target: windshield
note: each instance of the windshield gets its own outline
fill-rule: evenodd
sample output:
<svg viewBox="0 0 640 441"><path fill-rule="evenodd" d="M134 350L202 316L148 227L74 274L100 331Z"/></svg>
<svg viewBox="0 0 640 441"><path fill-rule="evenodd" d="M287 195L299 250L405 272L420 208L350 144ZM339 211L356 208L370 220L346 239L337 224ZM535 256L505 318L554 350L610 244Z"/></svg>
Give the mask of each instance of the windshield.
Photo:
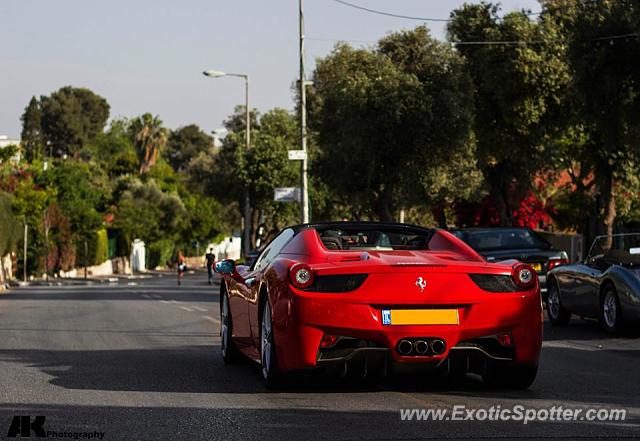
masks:
<svg viewBox="0 0 640 441"><path fill-rule="evenodd" d="M609 236L599 236L595 238L589 253L588 261L602 260L611 264L622 265L640 265L640 233L630 233L628 234L620 234Z"/></svg>
<svg viewBox="0 0 640 441"><path fill-rule="evenodd" d="M347 225L343 226L332 225L325 227L319 226L315 227L325 247L330 250L426 250L432 232L426 229L388 226Z"/></svg>
<svg viewBox="0 0 640 441"><path fill-rule="evenodd" d="M520 249L541 248L546 249L550 248L550 244L535 232L528 229L494 229L496 230L478 231L468 231L463 233L461 238L477 251L484 251L502 249Z"/></svg>

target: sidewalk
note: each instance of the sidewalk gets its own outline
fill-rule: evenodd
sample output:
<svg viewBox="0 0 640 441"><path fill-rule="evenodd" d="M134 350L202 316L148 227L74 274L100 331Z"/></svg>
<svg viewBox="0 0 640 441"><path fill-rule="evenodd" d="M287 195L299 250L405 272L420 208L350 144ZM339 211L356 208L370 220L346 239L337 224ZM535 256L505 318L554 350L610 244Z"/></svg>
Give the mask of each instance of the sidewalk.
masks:
<svg viewBox="0 0 640 441"><path fill-rule="evenodd" d="M150 272L139 274L117 274L105 276L93 276L85 278L81 277L70 278L50 277L48 280L44 279L36 279L25 282L21 280L11 280L6 283L8 289L15 288L33 286L76 286L100 284L116 284L122 281L127 281L152 278L154 274L161 272Z"/></svg>

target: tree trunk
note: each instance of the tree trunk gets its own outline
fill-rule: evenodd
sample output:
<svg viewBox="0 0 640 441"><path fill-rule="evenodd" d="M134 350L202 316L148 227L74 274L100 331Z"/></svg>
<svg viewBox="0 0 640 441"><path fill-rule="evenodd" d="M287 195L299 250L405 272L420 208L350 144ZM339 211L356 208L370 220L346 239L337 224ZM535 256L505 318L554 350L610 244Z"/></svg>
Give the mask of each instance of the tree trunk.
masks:
<svg viewBox="0 0 640 441"><path fill-rule="evenodd" d="M612 171L608 170L603 177L600 184L599 195L599 210L600 218L598 224L598 234L610 236L605 243L605 248L610 248L612 241L610 237L613 233L614 229L614 225L616 218L616 203L614 189L614 180Z"/></svg>
<svg viewBox="0 0 640 441"><path fill-rule="evenodd" d="M447 229L448 228L448 224L445 209L445 203L441 202L435 210L435 215L438 223L438 227L443 229Z"/></svg>

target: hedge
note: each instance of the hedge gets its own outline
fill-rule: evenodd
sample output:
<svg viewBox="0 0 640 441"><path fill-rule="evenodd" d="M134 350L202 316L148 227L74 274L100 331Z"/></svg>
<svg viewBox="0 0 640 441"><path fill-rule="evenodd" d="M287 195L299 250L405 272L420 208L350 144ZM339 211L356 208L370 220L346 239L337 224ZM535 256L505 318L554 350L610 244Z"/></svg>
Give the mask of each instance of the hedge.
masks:
<svg viewBox="0 0 640 441"><path fill-rule="evenodd" d="M171 261L174 253L175 245L173 241L167 239L163 239L147 245L147 267L152 269L158 266L164 266L166 263Z"/></svg>

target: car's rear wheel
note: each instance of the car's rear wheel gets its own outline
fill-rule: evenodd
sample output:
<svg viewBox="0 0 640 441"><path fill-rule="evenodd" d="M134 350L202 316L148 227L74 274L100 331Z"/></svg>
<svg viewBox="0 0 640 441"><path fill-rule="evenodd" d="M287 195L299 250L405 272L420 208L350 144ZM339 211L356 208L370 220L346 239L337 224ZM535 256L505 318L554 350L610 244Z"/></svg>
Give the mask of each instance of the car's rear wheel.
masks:
<svg viewBox="0 0 640 441"><path fill-rule="evenodd" d="M547 311L549 319L552 325L565 325L569 322L571 315L569 311L565 309L561 302L559 288L557 283L554 279L548 281L547 292Z"/></svg>
<svg viewBox="0 0 640 441"><path fill-rule="evenodd" d="M278 368L275 343L272 324L272 316L269 301L265 299L263 307L261 330L261 354L262 374L267 387L275 387L279 385L282 379L282 375Z"/></svg>
<svg viewBox="0 0 640 441"><path fill-rule="evenodd" d="M600 320L603 327L607 332L612 334L616 333L620 330L622 322L622 317L619 300L615 288L609 284L605 289L601 302L601 315Z"/></svg>
<svg viewBox="0 0 640 441"><path fill-rule="evenodd" d="M240 354L232 338L232 317L230 312L228 296L226 292L222 292L221 319L221 328L220 332L221 336L221 354L225 363L231 363L237 361L240 355Z"/></svg>
<svg viewBox="0 0 640 441"><path fill-rule="evenodd" d="M492 367L488 366L486 371L482 376L484 383L493 388L502 389L527 389L534 381L537 374L537 366L528 366L518 366L504 367L494 366Z"/></svg>

